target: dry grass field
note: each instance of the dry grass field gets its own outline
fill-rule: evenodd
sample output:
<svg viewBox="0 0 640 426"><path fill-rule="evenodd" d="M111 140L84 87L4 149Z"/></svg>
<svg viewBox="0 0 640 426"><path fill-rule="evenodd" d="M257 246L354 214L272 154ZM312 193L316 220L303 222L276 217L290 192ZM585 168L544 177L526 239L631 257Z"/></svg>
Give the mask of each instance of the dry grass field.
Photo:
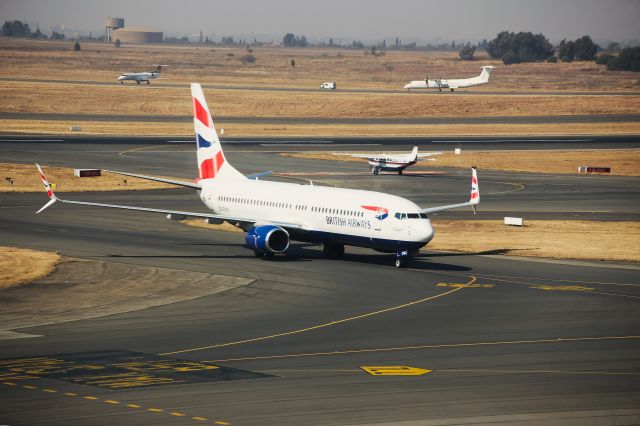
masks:
<svg viewBox="0 0 640 426"><path fill-rule="evenodd" d="M3 59L0 77L14 77L96 81L114 81L121 72L145 71L152 68L153 64L167 64L171 66L163 76L163 81L177 83L200 82L204 84L315 88L323 81L336 81L339 88L375 88L398 89L411 80L418 80L426 77L463 78L479 74L482 65L496 65L491 83L472 90L527 91L640 91L640 78L636 72L611 72L593 62L520 64L505 66L499 61L491 60L482 52L476 55L476 61L461 61L456 52L402 52L388 51L382 56L365 55L364 50L327 49L288 49L277 47L254 48L252 54L257 58L254 64L243 64L240 58L249 53L244 49L200 46L140 45L124 46L118 49L110 45L83 43L81 52L73 52L73 42L59 43L0 39L0 49ZM291 59L295 60L295 68L290 65Z"/></svg>
<svg viewBox="0 0 640 426"><path fill-rule="evenodd" d="M437 161L420 163L424 165L428 165L436 167L452 167L467 168L474 165L481 169L508 171L558 173L563 174L575 174L579 166L600 166L612 168L611 175L640 176L640 150L597 150L575 151L519 151L515 153L511 151L463 151L460 155L456 155L452 152L446 152L435 157ZM302 152L294 152L292 153L280 153L281 156L289 157L337 161L360 162L366 165L366 159L353 158L347 155L319 152L314 153Z"/></svg>
<svg viewBox="0 0 640 426"><path fill-rule="evenodd" d="M55 184L55 192L98 191L133 190L175 188L176 186L108 173L104 173L99 177L78 178L74 176L74 170L69 168L43 166L43 170L51 184ZM35 192L42 191L44 196L44 189L35 165L6 163L0 163L0 192ZM12 186L6 178L13 178Z"/></svg>
<svg viewBox="0 0 640 426"><path fill-rule="evenodd" d="M528 124L428 125L398 125L388 124L350 125L259 124L237 123L223 123L217 127L225 129L225 136L244 137L340 137L367 136L371 137L410 136L428 137L447 136L484 136L537 135L587 135L636 134L640 133L640 123L534 124ZM13 134L25 132L29 134L58 135L70 134L77 135L117 135L193 137L193 123L161 123L86 121L74 120L70 122L60 121L16 120L0 119L0 128L6 133ZM82 132L70 131L70 125L80 125Z"/></svg>
<svg viewBox="0 0 640 426"><path fill-rule="evenodd" d="M634 222L549 221L526 221L526 227L509 227L496 220L452 221L436 219L433 224L436 234L425 250L452 251L475 253L492 252L509 255L565 259L600 260L611 261L640 261L640 223ZM202 228L232 232L243 232L230 224L211 225L201 220L192 219L181 222L185 224Z"/></svg>
<svg viewBox="0 0 640 426"><path fill-rule="evenodd" d="M627 261L636 262L640 261L640 222L553 221L545 220L525 221L525 227L512 227L504 225L501 221L449 221L436 219L432 222L436 233L434 238L428 246L429 250L455 251L475 253L492 252L518 256L605 261Z"/></svg>
<svg viewBox="0 0 640 426"><path fill-rule="evenodd" d="M118 114L189 115L191 110L188 82L197 81L205 85L244 87L282 87L316 89L322 81L337 81L339 90L323 92L285 92L270 90L243 90L205 89L213 114L219 116L278 117L372 117L520 116L593 114L636 114L640 109L640 96L554 96L550 91L628 92L640 90L640 75L629 72L610 72L595 63L540 63L505 66L480 55L477 61L462 61L452 52L388 52L382 56L365 55L363 50L257 48L251 53L258 59L252 64L243 64L239 58L249 53L243 49L190 46L147 45L116 47L99 44L83 44L81 52L74 52L70 43L0 39L0 53L3 57L0 78L54 80L49 82L0 81L0 112L28 112L78 114L80 119L73 122L42 121L33 131L29 121L4 120L0 123L4 132L69 133L69 125L77 123L83 127L81 134L192 134L189 126L170 124L101 122L99 127L81 119L82 114ZM224 124L236 136L372 135L374 127L378 136L468 134L477 130L480 134L491 134L488 128L468 128L464 126L417 126L383 125L374 126L294 125L267 126L236 123ZM477 75L484 64L496 65L490 84L454 93L426 96L401 91L397 93L344 93L340 89L401 89L407 81L426 77L465 77ZM640 132L640 123L625 123L619 126L607 123L580 125L496 125L493 134L589 134ZM121 72L149 70L155 62L172 65L161 78L149 85L118 84L116 78ZM474 95L484 91L536 93L535 96ZM74 84L57 84L57 80L111 83L106 85ZM184 87L163 87L157 83L184 84ZM296 67L290 65L291 59L295 59Z"/></svg>
<svg viewBox="0 0 640 426"><path fill-rule="evenodd" d="M56 253L46 252L27 249L23 249L8 247L0 247L0 290L4 288L27 283L50 274L54 270L56 265L60 260L60 255Z"/></svg>

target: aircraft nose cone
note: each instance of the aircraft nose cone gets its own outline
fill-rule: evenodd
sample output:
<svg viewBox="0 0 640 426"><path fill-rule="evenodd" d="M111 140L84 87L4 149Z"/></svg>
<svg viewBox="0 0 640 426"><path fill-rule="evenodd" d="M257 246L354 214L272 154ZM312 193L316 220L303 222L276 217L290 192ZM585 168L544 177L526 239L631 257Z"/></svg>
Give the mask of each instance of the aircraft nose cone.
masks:
<svg viewBox="0 0 640 426"><path fill-rule="evenodd" d="M431 241L433 239L434 235L434 230L430 221L428 219L424 221L424 225L421 229L421 240L426 242L427 243Z"/></svg>

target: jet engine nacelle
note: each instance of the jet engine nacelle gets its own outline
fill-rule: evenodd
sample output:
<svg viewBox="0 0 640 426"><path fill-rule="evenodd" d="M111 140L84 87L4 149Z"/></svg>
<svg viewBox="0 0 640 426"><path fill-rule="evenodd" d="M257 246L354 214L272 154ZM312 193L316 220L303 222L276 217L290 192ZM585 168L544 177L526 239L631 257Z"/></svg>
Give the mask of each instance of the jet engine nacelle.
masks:
<svg viewBox="0 0 640 426"><path fill-rule="evenodd" d="M258 252L267 253L281 253L286 251L289 246L289 233L284 229L275 225L261 225L253 227L247 231L245 238L246 245L250 248Z"/></svg>

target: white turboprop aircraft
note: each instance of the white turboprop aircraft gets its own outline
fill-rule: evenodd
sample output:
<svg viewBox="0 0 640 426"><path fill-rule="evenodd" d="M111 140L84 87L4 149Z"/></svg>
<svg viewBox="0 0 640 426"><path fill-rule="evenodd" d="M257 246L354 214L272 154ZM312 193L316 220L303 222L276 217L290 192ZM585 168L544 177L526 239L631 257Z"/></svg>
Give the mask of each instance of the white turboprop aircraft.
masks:
<svg viewBox="0 0 640 426"><path fill-rule="evenodd" d="M418 147L414 145L412 152L408 154L386 154L374 153L352 154L345 154L358 158L366 158L371 166L371 173L374 175L378 175L380 171L387 171L396 172L400 175L402 175L404 169L417 163L420 158L429 157L442 154L441 152L418 153ZM436 159L427 159L430 161L434 161ZM340 153L333 153L337 155Z"/></svg>
<svg viewBox="0 0 640 426"><path fill-rule="evenodd" d="M286 252L291 240L322 243L324 254L331 259L343 256L345 245L364 247L383 252L396 253L396 267L405 267L410 254L427 244L435 235L427 214L468 206L476 207L480 200L476 170L472 168L471 196L468 202L423 209L409 200L393 195L378 192L259 180L257 176L249 177L243 175L226 160L200 85L191 84L199 177L194 183L122 172L114 173L196 189L201 199L212 213L200 213L67 200L60 199L53 192L40 166L36 164L46 191L50 199L37 213L41 212L57 201L73 204L161 213L172 219L182 219L188 216L202 218L211 223L228 222L246 231L245 242L258 258Z"/></svg>
<svg viewBox="0 0 640 426"><path fill-rule="evenodd" d="M168 65L157 65L155 70L150 72L130 73L124 73L118 77L118 81L122 84L127 80L136 81L137 84L141 84L139 83L145 81L149 84L150 80L158 78L160 75L163 67L168 67Z"/></svg>
<svg viewBox="0 0 640 426"><path fill-rule="evenodd" d="M443 89L450 89L452 92L456 89L476 86L488 83L491 71L495 66L483 66L481 74L475 77L463 79L429 79L412 81L403 87L409 91L413 89L438 89L440 92Z"/></svg>

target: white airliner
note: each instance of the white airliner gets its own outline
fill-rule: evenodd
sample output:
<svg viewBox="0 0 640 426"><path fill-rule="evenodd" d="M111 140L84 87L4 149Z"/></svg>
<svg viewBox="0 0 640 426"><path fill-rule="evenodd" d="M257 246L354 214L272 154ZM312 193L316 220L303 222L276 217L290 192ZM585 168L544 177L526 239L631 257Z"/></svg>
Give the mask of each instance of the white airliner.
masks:
<svg viewBox="0 0 640 426"><path fill-rule="evenodd" d="M163 67L168 67L168 65L157 65L155 70L150 72L130 73L124 73L118 77L118 81L122 84L127 80L136 81L137 84L141 84L139 83L145 81L149 84L150 80L158 78L160 74Z"/></svg>
<svg viewBox="0 0 640 426"><path fill-rule="evenodd" d="M36 164L50 200L36 213L41 212L56 202L151 212L167 214L168 218L179 219L187 217L203 218L211 223L228 222L246 231L245 242L258 258L286 252L291 240L323 244L324 254L330 258L342 257L345 245L369 248L382 252L396 253L396 267L405 267L410 254L427 244L435 235L427 214L468 206L476 207L480 200L476 170L472 169L471 197L468 202L423 209L411 201L391 194L369 191L269 181L243 175L226 160L200 85L191 84L199 175L195 183L121 172L114 173L196 189L202 201L211 212L201 213L66 200L56 197L40 167Z"/></svg>
<svg viewBox="0 0 640 426"><path fill-rule="evenodd" d="M463 79L429 79L412 81L403 87L409 91L413 89L438 89L440 92L443 89L450 89L452 92L456 89L476 86L488 83L491 71L495 66L483 66L481 74L475 77Z"/></svg>
<svg viewBox="0 0 640 426"><path fill-rule="evenodd" d="M400 175L402 175L404 169L417 163L420 158L429 157L442 154L441 152L418 153L418 147L414 145L412 152L408 154L403 154L399 155L395 154L366 153L358 154L346 154L353 157L360 158L366 158L371 166L371 173L374 175L378 175L380 171L387 171L396 172ZM436 159L427 159L430 161L434 161Z"/></svg>

